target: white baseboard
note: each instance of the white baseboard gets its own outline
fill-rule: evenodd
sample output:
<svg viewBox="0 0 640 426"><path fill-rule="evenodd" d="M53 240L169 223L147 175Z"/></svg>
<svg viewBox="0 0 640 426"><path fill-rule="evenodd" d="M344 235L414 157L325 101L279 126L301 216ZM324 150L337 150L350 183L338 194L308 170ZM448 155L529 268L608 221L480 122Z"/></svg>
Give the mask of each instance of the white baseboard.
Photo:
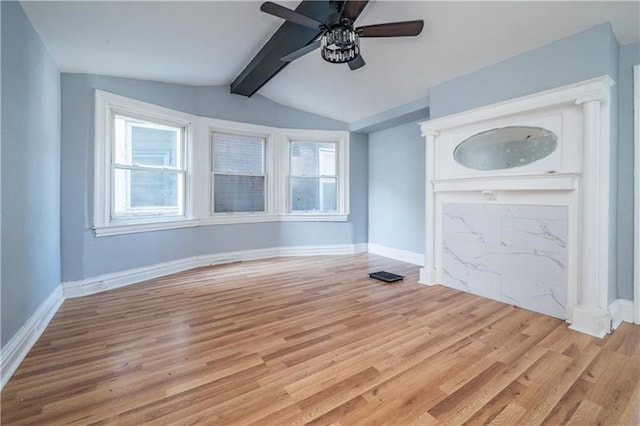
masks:
<svg viewBox="0 0 640 426"><path fill-rule="evenodd" d="M417 253L413 252L389 247L380 245L373 243L368 243L368 251L371 253L390 258L421 266L424 266L424 254Z"/></svg>
<svg viewBox="0 0 640 426"><path fill-rule="evenodd" d="M277 256L305 256L328 255L338 255L364 253L367 252L367 246L366 242L361 244L328 245L320 246L299 246L281 247L276 249L278 253Z"/></svg>
<svg viewBox="0 0 640 426"><path fill-rule="evenodd" d="M344 244L342 245L305 246L279 247L231 252L191 257L118 272L106 274L81 280L61 283L65 298L78 297L113 289L199 267L284 256L306 256L352 254L366 252L367 244Z"/></svg>
<svg viewBox="0 0 640 426"><path fill-rule="evenodd" d="M586 308L582 306L576 306L573 310L571 321L570 329L596 337L601 338L608 334L612 331L612 317L608 310L599 308Z"/></svg>
<svg viewBox="0 0 640 426"><path fill-rule="evenodd" d="M633 323L634 321L633 311L634 307L633 301L622 299L617 299L609 305L609 311L611 315L612 319L612 327L614 330L618 328L620 324L624 321L625 322Z"/></svg>
<svg viewBox="0 0 640 426"><path fill-rule="evenodd" d="M427 267L424 267L420 269L419 279L418 283L429 286L436 285L438 282L436 278L436 269L431 269Z"/></svg>
<svg viewBox="0 0 640 426"><path fill-rule="evenodd" d="M57 286L55 289L37 309L26 322L1 350L0 377L0 390L4 387L21 363L47 326L64 301L63 292L61 286Z"/></svg>

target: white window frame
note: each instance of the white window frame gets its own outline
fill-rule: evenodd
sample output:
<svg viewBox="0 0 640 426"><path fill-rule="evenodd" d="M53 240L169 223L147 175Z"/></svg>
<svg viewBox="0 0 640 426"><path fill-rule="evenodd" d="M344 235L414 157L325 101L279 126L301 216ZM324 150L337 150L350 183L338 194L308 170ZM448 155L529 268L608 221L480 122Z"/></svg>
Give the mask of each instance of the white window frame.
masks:
<svg viewBox="0 0 640 426"><path fill-rule="evenodd" d="M96 89L95 100L95 131L94 194L94 229L97 236L110 235L186 226L190 226L193 213L191 202L193 195L190 173L193 166L191 151L192 141L193 116L154 105L102 91ZM113 172L114 168L114 119L116 115L139 119L159 124L183 129L182 156L183 154L184 180L182 193L183 215L174 215L145 216L125 218L114 218Z"/></svg>
<svg viewBox="0 0 640 426"><path fill-rule="evenodd" d="M327 131L292 129L282 129L283 148L280 152L283 157L281 161L282 169L285 173L284 180L281 184L286 190L284 199L280 207L283 221L347 221L349 213L349 141L350 143L349 132L343 131ZM305 212L291 210L290 163L290 146L293 141L328 143L336 143L337 206L337 210L328 212L313 211Z"/></svg>
<svg viewBox="0 0 640 426"><path fill-rule="evenodd" d="M182 213L175 214L167 212L163 214L166 208L161 206L154 207L136 208L131 207L131 185L126 186L126 197L127 210L132 211L139 210L154 211L157 213L146 215L124 215L117 217L116 213L115 192L111 192L111 221L136 220L146 220L150 218L183 218L186 207L185 205L186 179L185 137L186 129L181 126L175 126L157 122L151 124L149 119L144 118L145 123L137 123L134 127L153 129L178 130L180 134L180 141L179 152L177 152L177 162L175 167L152 166L139 165L132 162L132 146L127 146L127 157L130 164L120 163L114 157L112 152L111 171L111 183L115 182L115 170L160 172L164 171L177 173L180 176L179 181L181 189L178 194L178 210L182 210ZM125 131L127 140L132 140L132 130L134 126L129 122L127 122ZM137 120L142 120L141 116L125 116L119 113L113 113L112 120L119 116L123 118ZM112 139L112 149L115 142Z"/></svg>
<svg viewBox="0 0 640 426"><path fill-rule="evenodd" d="M200 123L203 129L207 144L206 158L208 159L206 181L201 181L199 187L207 189L207 199L206 212L203 207L201 223L206 225L215 224L250 223L279 221L276 198L278 190L276 174L274 148L278 142L278 133L276 128L230 121L206 118L201 118ZM214 213L214 198L213 136L215 132L264 138L265 142L264 151L264 172L266 177L265 186L265 212L232 212Z"/></svg>
<svg viewBox="0 0 640 426"><path fill-rule="evenodd" d="M196 116L106 92L95 90L95 134L93 228L97 237L132 233L208 225L285 221L346 222L349 216L349 131L286 129ZM113 117L115 113L154 122L184 128L185 183L184 196L184 216L143 217L113 220L111 214L113 203L111 199L112 193L111 164L113 140ZM213 131L235 134L265 137L266 212L256 212L213 213L212 144ZM291 140L337 142L338 207L336 212L289 212L289 144Z"/></svg>

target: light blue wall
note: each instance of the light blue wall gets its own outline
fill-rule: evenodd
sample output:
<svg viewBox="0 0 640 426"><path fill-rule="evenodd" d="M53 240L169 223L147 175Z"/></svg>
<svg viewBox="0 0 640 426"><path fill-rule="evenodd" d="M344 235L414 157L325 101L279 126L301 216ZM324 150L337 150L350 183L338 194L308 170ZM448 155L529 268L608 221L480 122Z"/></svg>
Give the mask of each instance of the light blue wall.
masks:
<svg viewBox="0 0 640 426"><path fill-rule="evenodd" d="M93 187L94 89L99 89L193 114L278 127L320 129L348 130L348 124L280 105L260 96L246 98L230 94L227 87L197 87L92 75L62 74L62 181L61 186L62 208L62 281L71 281L193 256L240 250L285 246L365 243L366 239L367 215L366 207L367 179L367 144L365 135L352 134L350 158L351 178L351 214L348 222L299 223L295 222L224 225L151 232L96 238L90 229L93 215Z"/></svg>
<svg viewBox="0 0 640 426"><path fill-rule="evenodd" d="M425 142L420 133L418 122L414 122L371 133L369 139L369 242L392 248L418 253L424 253L425 197Z"/></svg>
<svg viewBox="0 0 640 426"><path fill-rule="evenodd" d="M350 123L349 127L351 131L366 133L371 133L419 120L425 120L429 115L429 97L426 96L390 109L359 120L355 122Z"/></svg>
<svg viewBox="0 0 640 426"><path fill-rule="evenodd" d="M618 244L617 257L618 287L618 297L629 300L633 300L633 259L639 257L639 253L633 253L633 203L634 199L633 164L634 153L633 98L633 66L640 63L640 43L620 47L618 74L618 166L617 231Z"/></svg>
<svg viewBox="0 0 640 426"><path fill-rule="evenodd" d="M441 84L429 90L431 118L436 118L463 111L592 78L608 74L611 66L610 59L611 40L613 36L609 24L604 24L554 42L540 48L515 56L503 61Z"/></svg>
<svg viewBox="0 0 640 426"><path fill-rule="evenodd" d="M2 98L1 209L2 247L1 290L2 308L1 343L3 347L49 295L60 282L60 187L60 83L58 70L17 2L1 2L2 16L1 40L2 70L1 76Z"/></svg>

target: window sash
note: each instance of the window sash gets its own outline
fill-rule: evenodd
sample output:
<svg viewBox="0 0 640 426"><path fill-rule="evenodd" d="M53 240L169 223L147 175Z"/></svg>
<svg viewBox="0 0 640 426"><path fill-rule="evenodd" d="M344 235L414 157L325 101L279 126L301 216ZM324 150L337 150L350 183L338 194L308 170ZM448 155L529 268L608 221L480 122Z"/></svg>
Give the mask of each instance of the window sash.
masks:
<svg viewBox="0 0 640 426"><path fill-rule="evenodd" d="M110 202L109 221L112 223L124 220L155 220L163 218L171 219L185 217L186 213L186 148L185 143L187 130L186 126L166 124L164 120L158 120L150 117L146 117L144 113L126 112L120 112L116 109L112 109L109 122L110 134L111 169L110 178ZM138 164L133 161L133 128L142 128L175 132L177 140L171 142L175 147L175 166L161 166ZM157 173L158 175L175 174L177 183L176 188L176 206L133 206L132 195L133 191L131 173L136 171L151 173ZM125 158L127 163L118 162L116 158L118 133L117 126L117 120L124 120L124 134L118 135L125 138ZM118 170L128 171L127 179L122 189L116 182L116 175ZM116 202L116 198L124 199L124 208ZM120 190L124 190L125 194L116 194Z"/></svg>
<svg viewBox="0 0 640 426"><path fill-rule="evenodd" d="M216 180L216 175L220 177L218 180L218 184L214 186L211 196L213 204L212 207L213 215L218 215L222 214L226 215L241 214L258 214L267 212L267 175L261 175L238 174L228 173L213 173L212 179ZM262 186L261 196L262 202L259 208L255 207L255 200L251 201L242 198L243 195L253 196L253 193L244 194L241 192L234 192L235 197L226 198L216 197L216 190L226 183L223 178L235 178L233 177L244 178L249 178L255 182L260 182ZM231 209L226 209L222 206L225 204L233 206ZM249 207L235 209L238 205L253 206ZM221 206L219 209L217 205Z"/></svg>
<svg viewBox="0 0 640 426"><path fill-rule="evenodd" d="M290 214L305 214L309 213L320 214L333 214L340 211L341 196L340 191L340 183L341 177L339 168L340 160L339 162L340 142L333 140L324 140L320 139L314 140L304 140L290 139L288 149L288 194L287 212ZM330 174L322 173L322 158L323 152L327 150L319 147L318 151L317 166L318 173L293 173L292 170L294 144L333 144L334 148L332 152L334 157L334 163L332 167L336 174ZM318 186L318 199L319 209L294 209L294 188L293 181L302 179L317 180ZM335 209L321 209L325 203L324 188L322 184L328 181L335 181Z"/></svg>
<svg viewBox="0 0 640 426"><path fill-rule="evenodd" d="M294 213L316 213L320 214L335 213L339 210L339 182L337 176L290 176L289 181L289 212ZM317 204L318 202L318 209L294 209L294 180L303 181L316 181L318 193ZM329 196L326 193L324 183L334 183L334 196L332 197L335 208L329 209L322 208L325 206Z"/></svg>
<svg viewBox="0 0 640 426"><path fill-rule="evenodd" d="M210 178L211 188L210 195L211 199L210 212L211 216L230 215L266 214L269 208L268 203L268 198L269 178L266 172L267 166L267 136L252 134L248 132L232 132L213 130L210 133L210 144L211 148L210 165ZM216 211L216 203L222 201L216 198L216 175L223 176L235 176L242 177L263 178L262 209L257 211L252 209L233 211ZM223 153L216 153L216 135L228 135L232 137L240 138L245 137L254 139L259 139L261 144L261 151L260 173L248 172L235 172L220 168L216 168L216 158ZM237 202L236 198L225 200L231 203Z"/></svg>
<svg viewBox="0 0 640 426"><path fill-rule="evenodd" d="M159 218L163 217L170 218L185 217L186 176L186 171L182 170L164 170L155 168L125 167L118 167L114 166L111 173L112 179L111 203L110 216L112 222L120 220L134 219ZM118 207L116 199L116 170L139 171L150 172L160 174L170 173L176 175L177 180L176 191L177 202L175 207L169 206L148 206L138 207L132 206L132 181L125 186L125 193L123 197L125 201L125 207L124 211L116 211Z"/></svg>

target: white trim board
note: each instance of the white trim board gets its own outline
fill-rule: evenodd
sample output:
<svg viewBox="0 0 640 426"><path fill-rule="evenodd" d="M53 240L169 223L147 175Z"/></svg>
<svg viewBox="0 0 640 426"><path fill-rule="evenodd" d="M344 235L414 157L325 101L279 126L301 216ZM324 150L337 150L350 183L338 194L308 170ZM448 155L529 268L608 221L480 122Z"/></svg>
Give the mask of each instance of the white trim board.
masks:
<svg viewBox="0 0 640 426"><path fill-rule="evenodd" d="M633 91L634 95L634 190L634 267L634 322L640 325L640 65L635 65L633 69L634 71L634 87Z"/></svg>
<svg viewBox="0 0 640 426"><path fill-rule="evenodd" d="M368 243L368 252L389 258L409 263L420 266L424 266L424 254L394 248L373 243Z"/></svg>
<svg viewBox="0 0 640 426"><path fill-rule="evenodd" d="M22 326L14 336L12 337L1 351L0 391L4 387L43 332L64 301L62 288L59 284L53 291Z"/></svg>
<svg viewBox="0 0 640 426"><path fill-rule="evenodd" d="M75 281L63 282L62 287L65 298L79 297L118 288L199 267L286 256L340 255L362 253L367 251L367 244L344 244L340 245L302 246L279 247L239 251L197 256L106 274Z"/></svg>
<svg viewBox="0 0 640 426"><path fill-rule="evenodd" d="M609 305L608 309L610 314L612 318L612 329L614 330L618 328L622 322L634 323L634 306L633 301L629 300L621 299L617 299Z"/></svg>

